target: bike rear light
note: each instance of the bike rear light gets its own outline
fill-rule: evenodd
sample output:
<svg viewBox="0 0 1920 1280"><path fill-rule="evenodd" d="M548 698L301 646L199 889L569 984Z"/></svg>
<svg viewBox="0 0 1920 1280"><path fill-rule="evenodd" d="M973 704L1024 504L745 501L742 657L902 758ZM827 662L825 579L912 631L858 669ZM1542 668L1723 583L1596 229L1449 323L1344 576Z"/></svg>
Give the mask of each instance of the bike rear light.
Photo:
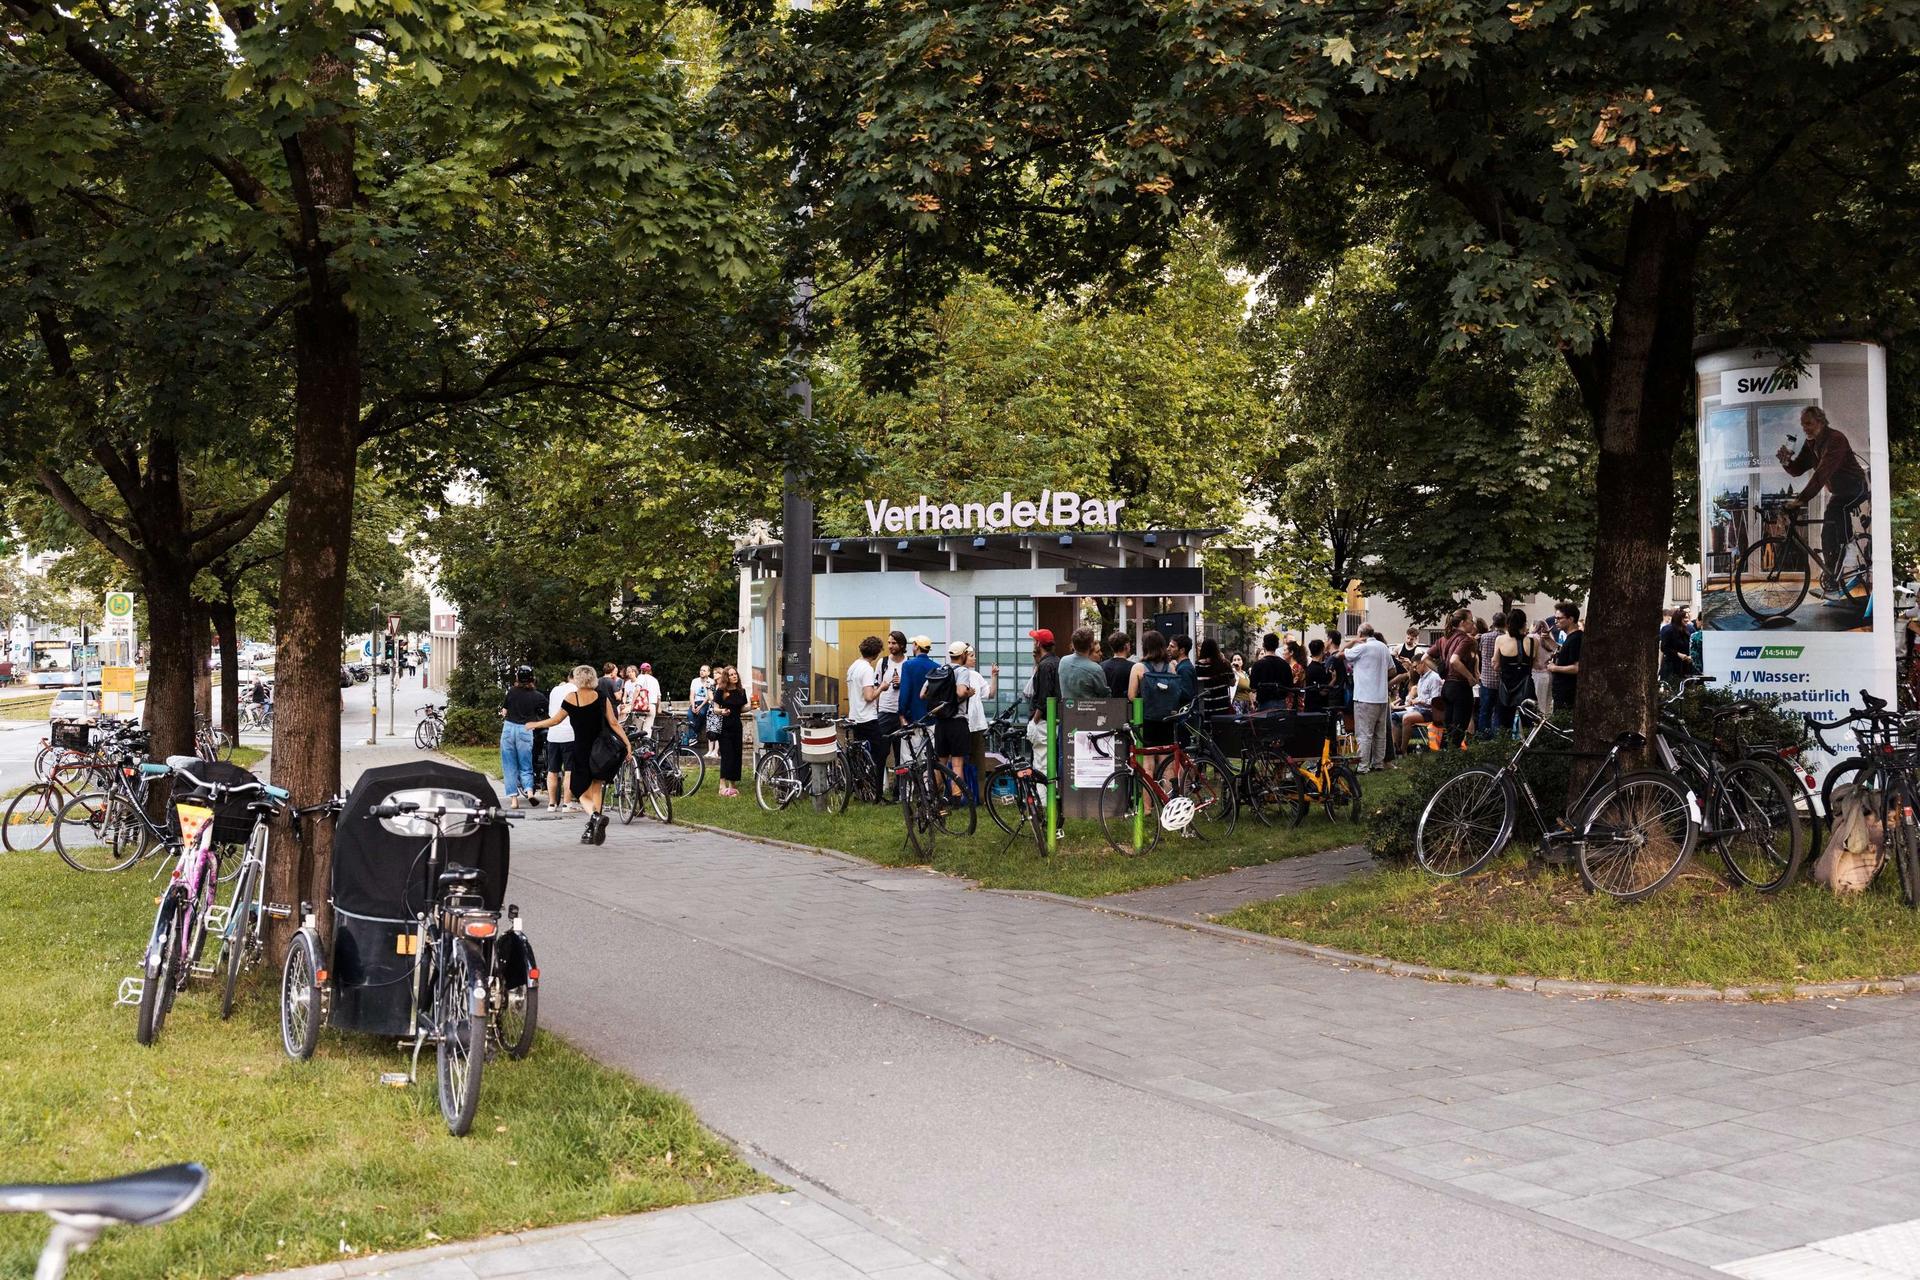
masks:
<svg viewBox="0 0 1920 1280"><path fill-rule="evenodd" d="M462 926L465 936L473 938L485 938L494 936L496 932L496 923L490 920L485 921L468 921Z"/></svg>
<svg viewBox="0 0 1920 1280"><path fill-rule="evenodd" d="M329 978L329 972L323 968L316 971L315 978L315 982L324 982Z"/></svg>
<svg viewBox="0 0 1920 1280"><path fill-rule="evenodd" d="M531 980L538 980L540 973L539 969L537 967L529 968L528 975Z"/></svg>

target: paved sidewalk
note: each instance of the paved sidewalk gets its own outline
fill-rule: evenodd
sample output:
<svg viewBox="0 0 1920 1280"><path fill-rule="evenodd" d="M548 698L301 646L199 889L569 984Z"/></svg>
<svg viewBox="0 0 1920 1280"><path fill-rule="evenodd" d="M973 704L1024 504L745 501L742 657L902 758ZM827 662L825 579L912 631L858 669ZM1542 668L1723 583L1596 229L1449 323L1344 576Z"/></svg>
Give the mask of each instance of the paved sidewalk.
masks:
<svg viewBox="0 0 1920 1280"><path fill-rule="evenodd" d="M968 1274L947 1259L930 1257L858 1221L844 1211L798 1192L783 1192L597 1221L399 1254L371 1257L277 1273L264 1280L344 1280L349 1277L384 1277L390 1280L623 1280L648 1276L679 1280L956 1280Z"/></svg>
<svg viewBox="0 0 1920 1280"><path fill-rule="evenodd" d="M645 823L614 832L603 850L527 838L515 871L548 910L610 909L1105 1077L1477 1201L1520 1209L1529 1217L1713 1266L1920 1214L1920 1125L1913 1094L1920 1077L1919 1003L1898 999L1709 1006L1559 999L1385 977L1067 905L978 891L924 872L893 872ZM596 1008L629 1007L596 992Z"/></svg>
<svg viewBox="0 0 1920 1280"><path fill-rule="evenodd" d="M1158 915L1203 921L1245 905L1349 880L1372 873L1376 864L1364 845L1356 844L1196 879L1098 898L1098 905L1111 905Z"/></svg>

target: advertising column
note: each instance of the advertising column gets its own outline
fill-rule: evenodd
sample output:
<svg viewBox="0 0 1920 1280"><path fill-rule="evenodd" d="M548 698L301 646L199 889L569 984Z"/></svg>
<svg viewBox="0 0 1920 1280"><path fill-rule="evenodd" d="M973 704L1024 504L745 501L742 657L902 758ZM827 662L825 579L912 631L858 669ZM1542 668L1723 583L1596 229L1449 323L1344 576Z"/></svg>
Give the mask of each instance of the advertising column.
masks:
<svg viewBox="0 0 1920 1280"><path fill-rule="evenodd" d="M1735 695L1767 699L1820 720L1838 719L1856 705L1863 689L1891 701L1896 695L1896 632L1891 575L1885 352L1865 342L1814 343L1800 362L1751 346L1709 351L1696 357L1700 481L1703 671Z"/></svg>

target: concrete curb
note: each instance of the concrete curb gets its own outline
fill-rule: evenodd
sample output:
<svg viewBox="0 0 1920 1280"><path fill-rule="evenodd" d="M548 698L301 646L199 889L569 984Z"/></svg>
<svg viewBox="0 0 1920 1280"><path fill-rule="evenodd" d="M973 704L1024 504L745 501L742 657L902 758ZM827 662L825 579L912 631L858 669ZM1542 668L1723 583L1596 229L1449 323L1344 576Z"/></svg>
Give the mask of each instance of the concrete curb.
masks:
<svg viewBox="0 0 1920 1280"><path fill-rule="evenodd" d="M1201 933L1232 941L1308 957L1335 965L1433 981L1583 998L1626 998L1680 1002L1739 1002L1791 999L1819 999L1920 993L1920 974L1886 979L1814 984L1781 984L1719 988L1566 981L1520 975L1508 976L1411 964L1197 920L1183 919L1045 891L988 889L981 891L1053 902Z"/></svg>

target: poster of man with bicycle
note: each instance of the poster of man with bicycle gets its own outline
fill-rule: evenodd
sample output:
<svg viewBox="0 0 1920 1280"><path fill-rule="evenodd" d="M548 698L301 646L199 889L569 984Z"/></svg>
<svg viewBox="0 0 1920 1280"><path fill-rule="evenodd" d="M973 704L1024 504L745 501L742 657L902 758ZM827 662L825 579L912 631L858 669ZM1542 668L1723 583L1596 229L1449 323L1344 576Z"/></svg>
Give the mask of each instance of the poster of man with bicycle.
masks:
<svg viewBox="0 0 1920 1280"><path fill-rule="evenodd" d="M1732 690L1782 701L1824 719L1846 714L1864 688L1891 699L1895 681L1890 531L1882 514L1889 509L1885 354L1880 346L1868 342L1818 342L1798 354L1740 345L1707 350L1696 356L1704 671Z"/></svg>

